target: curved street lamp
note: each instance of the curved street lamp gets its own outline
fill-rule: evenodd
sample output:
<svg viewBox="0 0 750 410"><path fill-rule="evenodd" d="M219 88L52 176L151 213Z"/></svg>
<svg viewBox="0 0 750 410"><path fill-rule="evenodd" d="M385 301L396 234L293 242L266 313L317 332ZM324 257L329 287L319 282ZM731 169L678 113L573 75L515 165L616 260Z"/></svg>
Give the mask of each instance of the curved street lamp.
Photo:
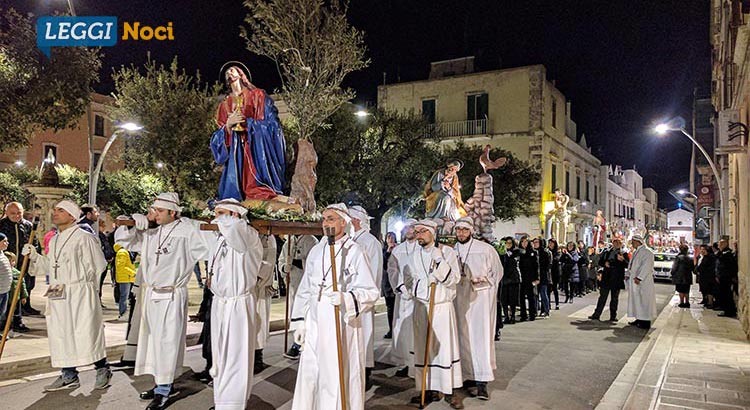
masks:
<svg viewBox="0 0 750 410"><path fill-rule="evenodd" d="M121 124L116 127L117 128L109 138L106 143L99 158L91 177L91 182L89 190L89 203L92 205L96 205L97 188L98 184L99 176L105 157L114 141L121 132L130 133L144 129L143 127L131 122L127 122Z"/></svg>
<svg viewBox="0 0 750 410"><path fill-rule="evenodd" d="M721 176L714 162L710 156L700 143L690 134L685 130L685 120L680 117L676 117L666 123L662 123L655 126L654 131L658 134L663 135L671 131L679 131L689 139L701 152L708 162L715 177L717 182L720 199L720 214L719 223L721 235L725 234L724 221L726 214L725 202L723 188L724 187Z"/></svg>

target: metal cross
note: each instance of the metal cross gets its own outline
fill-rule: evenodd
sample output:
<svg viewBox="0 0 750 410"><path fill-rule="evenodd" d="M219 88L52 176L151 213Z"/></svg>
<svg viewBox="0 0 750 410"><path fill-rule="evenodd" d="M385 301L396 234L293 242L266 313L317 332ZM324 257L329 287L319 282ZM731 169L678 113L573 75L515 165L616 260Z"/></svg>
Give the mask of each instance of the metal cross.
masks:
<svg viewBox="0 0 750 410"><path fill-rule="evenodd" d="M325 287L325 286L324 282L322 282L318 285L319 287L318 303L319 302L320 302L322 297L323 291Z"/></svg>
<svg viewBox="0 0 750 410"><path fill-rule="evenodd" d="M57 261L55 261L55 265L53 265L54 272L54 276L56 280L58 276L57 275L58 269L60 266Z"/></svg>
<svg viewBox="0 0 750 410"><path fill-rule="evenodd" d="M162 249L160 248L159 247L155 253L156 255L156 261L155 265L158 265L159 261L159 258L162 253Z"/></svg>

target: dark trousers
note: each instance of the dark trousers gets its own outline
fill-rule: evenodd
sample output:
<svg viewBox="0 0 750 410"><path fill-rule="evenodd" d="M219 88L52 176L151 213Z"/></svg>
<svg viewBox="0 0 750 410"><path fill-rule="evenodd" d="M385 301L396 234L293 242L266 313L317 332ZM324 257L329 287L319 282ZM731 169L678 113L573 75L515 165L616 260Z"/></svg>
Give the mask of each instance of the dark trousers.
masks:
<svg viewBox="0 0 750 410"><path fill-rule="evenodd" d="M102 293L102 290L104 282L108 272L106 268L100 275L99 290L99 298L101 302Z"/></svg>
<svg viewBox="0 0 750 410"><path fill-rule="evenodd" d="M387 310L388 323L389 329L389 333L393 332L392 331L393 321L395 306L395 296L386 296L385 299Z"/></svg>
<svg viewBox="0 0 750 410"><path fill-rule="evenodd" d="M737 312L736 305L734 299L734 294L732 288L732 282L726 280L719 283L718 287L719 289L720 301L722 309L726 315L734 316Z"/></svg>
<svg viewBox="0 0 750 410"><path fill-rule="evenodd" d="M528 318L531 319L535 319L537 311L536 306L537 306L536 297L534 293L534 288L533 284L527 282L521 283L521 291L520 312L521 318L524 319ZM527 302L528 304L528 316L527 313Z"/></svg>
<svg viewBox="0 0 750 410"><path fill-rule="evenodd" d="M26 288L29 295L27 299L27 303L21 307L19 300L19 305L23 311L27 313L27 314L31 314L33 309L31 303L31 291L35 288L36 277L32 276L28 274L24 274L24 283L26 284ZM14 316L20 319L20 314Z"/></svg>
<svg viewBox="0 0 750 410"><path fill-rule="evenodd" d="M608 287L602 286L598 289L600 294L598 299L596 308L594 312L593 316L600 317L603 312L608 296L610 297L610 318L616 319L618 306L620 289L611 289Z"/></svg>
<svg viewBox="0 0 750 410"><path fill-rule="evenodd" d="M557 307L559 304L559 289L558 291L559 286L557 283L553 283L550 287L549 289L550 293L550 297L553 293L554 295L554 300ZM551 296L549 299L551 300Z"/></svg>

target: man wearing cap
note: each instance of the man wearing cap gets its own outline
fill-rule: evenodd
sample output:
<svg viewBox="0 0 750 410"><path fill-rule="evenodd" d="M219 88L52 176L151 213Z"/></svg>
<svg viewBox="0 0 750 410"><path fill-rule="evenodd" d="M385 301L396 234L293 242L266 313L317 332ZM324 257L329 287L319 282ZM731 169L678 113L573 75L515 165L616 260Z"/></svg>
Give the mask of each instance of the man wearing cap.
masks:
<svg viewBox="0 0 750 410"><path fill-rule="evenodd" d="M461 401L452 391L462 387L462 378L456 316L453 301L456 295L456 286L460 279L460 269L455 251L450 247L441 245L436 242L438 223L428 218L415 223L415 234L419 245L409 260L409 270L414 278L410 294L416 299L413 312L415 377L417 391L422 389L422 372L429 367L426 385L426 403L439 400L440 393L445 394L445 400L454 408L463 408ZM425 354L430 298L431 283L436 283L434 298L434 311L431 323L432 338L427 363L424 362ZM417 396L412 399L412 403L420 403L421 396Z"/></svg>
<svg viewBox="0 0 750 410"><path fill-rule="evenodd" d="M303 277L295 299L292 320L296 325L295 342L304 346L300 360L292 406L292 410L327 410L341 407L336 330L336 323L342 324L342 347L347 409L364 409L364 381L365 351L360 319L361 313L372 308L379 296L379 291L373 279L370 265L362 248L346 234L351 220L345 204L329 205L324 211L322 224L325 231L329 230L334 241L335 268L337 277L338 291L334 292L332 286L332 270L330 248L326 239L322 240L313 248L308 256ZM333 306L341 306L341 316L337 320Z"/></svg>
<svg viewBox="0 0 750 410"><path fill-rule="evenodd" d="M657 317L657 313L655 295L655 289L653 276L654 266L654 256L652 251L644 245L644 239L639 235L634 235L631 240L633 251L628 270L628 278L626 279L629 283L628 294L628 316L635 318L635 321L628 323L643 329L650 329L652 320Z"/></svg>
<svg viewBox="0 0 750 410"><path fill-rule="evenodd" d="M302 277L306 260L311 250L319 241L312 235L302 235L300 236L291 236L284 244L278 259L278 269L284 276L284 280L286 280L286 274L289 273L289 283L287 283L287 290L290 307L290 311L293 310L293 302L300 284ZM299 358L300 348L299 344L293 343L289 350L282 355L287 358L295 360ZM288 250L291 245L291 254Z"/></svg>
<svg viewBox="0 0 750 410"><path fill-rule="evenodd" d="M470 393L482 400L489 400L487 383L494 380L494 372L496 364L494 340L497 303L497 284L503 276L502 264L495 248L483 241L473 238L474 226L472 218L465 217L456 221L455 230L457 241L455 248L461 273L461 279L457 286L457 295L454 301L457 317L460 347L461 366L463 379L469 386Z"/></svg>
<svg viewBox="0 0 750 410"><path fill-rule="evenodd" d="M244 409L250 396L253 383L253 362L256 338L255 298L254 291L262 259L263 249L257 231L245 222L247 210L235 199L225 199L215 203L216 218L214 222L218 225L219 231L208 233L214 239L208 242L211 248L208 266L208 281L209 287L214 296L211 311L211 340L213 365L210 371L214 383L213 394L216 409Z"/></svg>
<svg viewBox="0 0 750 410"><path fill-rule="evenodd" d="M399 377L405 377L409 375L409 368L413 366L413 356L409 353L413 351L413 333L412 318L414 303L410 290L413 282L408 263L411 256L418 246L414 232L415 219L410 218L405 221L403 230L404 240L394 248L388 261L387 271L391 285L397 295L394 309L395 311L393 322L393 334L392 338L393 348L392 360L401 367L395 374Z"/></svg>
<svg viewBox="0 0 750 410"><path fill-rule="evenodd" d="M152 206L155 212L155 218L158 228L145 231L143 238L140 268L142 276L142 310L135 370L135 375L152 374L156 385L153 389L140 393L141 400L152 400L147 409L160 409L166 407L177 370L181 367L185 350L188 297L187 285L192 275L196 261L206 259L208 255L207 245L199 230L199 222L180 217L179 196L175 193L163 193L158 195ZM147 216L135 214L136 226L145 229L148 225Z"/></svg>
<svg viewBox="0 0 750 410"><path fill-rule="evenodd" d="M33 246L27 244L23 246L22 255L28 255L31 262L30 273L37 276L49 275L50 285L46 294L48 300L46 312L46 320L52 367L62 367L62 374L51 384L45 387L46 392L78 388L80 384L76 367L94 364L96 371L95 389L104 389L109 387L112 374L106 359L102 313L98 295L98 284L99 274L107 264L96 237L82 230L76 223L81 212L77 204L68 200L62 200L53 209L52 222L58 227L58 233L51 239L47 256L39 254Z"/></svg>
<svg viewBox="0 0 750 410"><path fill-rule="evenodd" d="M258 274L257 282L255 290L256 298L256 317L257 321L256 330L256 334L257 340L255 349L255 373L258 373L268 367L263 361L263 350L266 346L268 341L270 330L270 320L271 300L275 290L273 285L274 275L274 268L276 264L276 252L277 248L275 236L271 235L263 235L259 238L262 245L262 261Z"/></svg>
<svg viewBox="0 0 750 410"><path fill-rule="evenodd" d="M369 232L369 222L371 218L363 207L356 205L348 208L352 223L352 239L355 243L359 244L365 253L373 275L373 280L379 291L383 273L383 261L382 246L376 237ZM362 326L365 344L366 356L366 389L370 387L370 378L374 364L374 311L370 310L362 313Z"/></svg>

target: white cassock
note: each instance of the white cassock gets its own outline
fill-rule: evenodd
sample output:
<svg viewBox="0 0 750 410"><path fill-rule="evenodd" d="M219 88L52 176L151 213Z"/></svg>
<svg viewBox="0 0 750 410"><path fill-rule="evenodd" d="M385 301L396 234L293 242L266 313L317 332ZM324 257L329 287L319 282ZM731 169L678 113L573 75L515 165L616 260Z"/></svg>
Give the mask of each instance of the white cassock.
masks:
<svg viewBox="0 0 750 410"><path fill-rule="evenodd" d="M257 338L255 349L265 349L268 340L270 329L270 321L271 299L274 293L273 285L274 273L274 269L276 262L276 249L277 249L275 237L271 235L268 236L264 235L260 239L262 246L262 260L255 289L256 301L256 320L257 326L256 330Z"/></svg>
<svg viewBox="0 0 750 410"><path fill-rule="evenodd" d="M142 295L141 297L142 281L142 270L139 263L136 273L135 281L131 287L131 291L135 296L135 301L131 308L126 334L126 345L122 357L122 361L135 361L137 353L137 346L141 315ZM141 252L143 237L143 232L134 228L129 228L125 226L119 226L115 232L115 243L119 244L129 251L139 253Z"/></svg>
<svg viewBox="0 0 750 410"><path fill-rule="evenodd" d="M208 259L208 247L199 230L199 222L184 217L173 222L145 232L143 240L140 268L142 272L143 285L141 289L141 319L136 360L135 375L152 374L156 384L169 384L173 382L177 370L182 366L186 343L188 295L187 285L193 274L193 269L196 261Z"/></svg>
<svg viewBox="0 0 750 410"><path fill-rule="evenodd" d="M262 259L263 249L257 232L242 219L231 218L218 218L215 222L219 228L219 233L212 232L215 238L210 244L212 248L210 252L211 259L208 264L211 281L210 290L214 294L211 309L211 336L213 365L210 371L214 384L214 401L216 409L245 409L247 401L250 397L253 382L254 354L256 340L255 317L255 299L254 290Z"/></svg>
<svg viewBox="0 0 750 410"><path fill-rule="evenodd" d="M421 390L422 382L422 373L425 367L424 358L425 353L431 280L436 283L432 327L432 336L427 365L429 367L426 390L433 390L452 395L454 388L462 388L462 376L456 318L453 302L456 294L456 286L460 278L460 271L455 251L451 247L430 245L429 247L418 247L410 259L409 263L413 278L412 294L416 299L413 312L415 377L417 390Z"/></svg>
<svg viewBox="0 0 750 410"><path fill-rule="evenodd" d="M638 320L652 321L657 317L657 313L655 295L655 288L653 275L654 265L654 255L652 251L643 244L634 251L629 264L628 272L628 316L633 317ZM641 280L640 284L635 283L636 276Z"/></svg>
<svg viewBox="0 0 750 410"><path fill-rule="evenodd" d="M482 382L493 381L496 367L495 347L494 342L497 299L497 284L503 276L503 270L499 256L495 248L485 242L473 238L465 244L456 243L455 247L461 271L461 279L457 286L457 294L454 303L457 315L461 364L463 379ZM471 281L481 281L478 284Z"/></svg>
<svg viewBox="0 0 750 410"><path fill-rule="evenodd" d="M295 300L292 318L299 322L304 320L305 337L304 348L301 354L292 406L292 410L327 410L341 408L338 362L334 307L325 294L332 290L330 251L326 240L322 240L313 248L308 256L304 274ZM373 280L370 266L362 249L347 234L334 244L339 291L344 292L344 297L341 305L342 345L347 401L347 409L364 409L365 355L360 313L372 308L379 296L379 291Z"/></svg>
<svg viewBox="0 0 750 410"><path fill-rule="evenodd" d="M380 294L380 290L383 272L383 253L382 245L375 236L365 229L361 229L353 234L353 239L355 243L359 244L366 255L373 275L373 280ZM361 318L366 355L366 368L374 368L374 307L362 314Z"/></svg>
<svg viewBox="0 0 750 410"><path fill-rule="evenodd" d="M394 308L394 315L392 329L393 354L392 358L397 365L413 367L413 355L409 352L413 352L413 321L414 301L410 291L413 285L413 279L409 267L409 259L419 245L415 240L402 242L394 248L389 259L388 274L393 289L397 296Z"/></svg>
<svg viewBox="0 0 750 410"><path fill-rule="evenodd" d="M99 277L107 264L97 237L83 230L78 225L74 225L58 233L50 240L48 255L39 254L31 266L30 274L36 276L49 275L50 286L59 285L64 286L63 297L58 299L48 299L45 311L51 362L52 367L61 368L88 365L106 357L104 331L101 306L98 293Z"/></svg>
<svg viewBox="0 0 750 410"><path fill-rule="evenodd" d="M314 246L318 243L318 239L311 235L304 235L300 236L292 236L292 244L291 259L288 250L290 241L288 240L282 245L282 249L278 259L278 269L284 276L284 280L286 280L286 269L289 269L289 282L287 285L287 291L290 304L290 313L293 308L293 302L303 274L306 260L309 253ZM297 261L299 266L295 266L295 261ZM295 329L291 325L289 329Z"/></svg>

